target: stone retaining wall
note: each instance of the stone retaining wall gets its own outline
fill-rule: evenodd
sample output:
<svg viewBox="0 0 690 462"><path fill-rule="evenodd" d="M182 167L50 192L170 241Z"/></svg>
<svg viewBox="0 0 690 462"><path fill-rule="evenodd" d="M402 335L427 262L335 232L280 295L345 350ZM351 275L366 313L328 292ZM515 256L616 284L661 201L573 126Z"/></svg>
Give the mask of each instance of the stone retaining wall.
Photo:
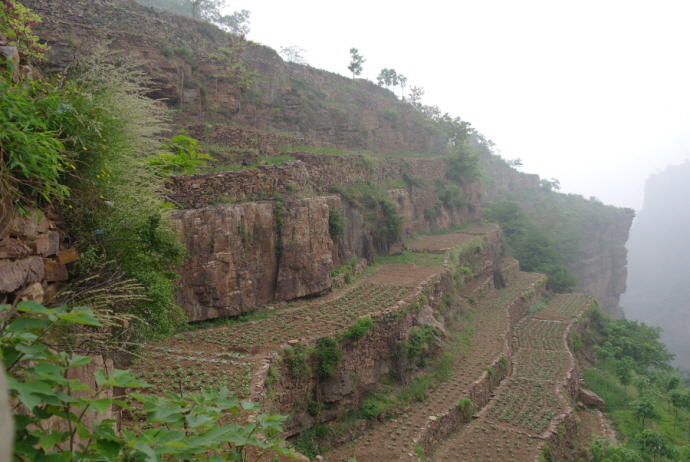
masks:
<svg viewBox="0 0 690 462"><path fill-rule="evenodd" d="M78 259L77 251L61 243L60 235L54 223L41 213L37 212L23 217L16 216L8 220L9 224L4 233L6 237L0 241L0 303L12 303L23 300L34 300L40 303L56 294L69 278L68 265Z"/></svg>
<svg viewBox="0 0 690 462"><path fill-rule="evenodd" d="M187 127L190 136L210 145L219 145L225 148L236 149L255 149L260 155L274 155L282 148L289 147L313 147L322 148L333 147L328 142L268 132L241 127L225 125L215 125L198 124Z"/></svg>
<svg viewBox="0 0 690 462"><path fill-rule="evenodd" d="M308 190L312 190L318 193L327 193L333 185L345 186L361 181L370 181L378 184L390 180L403 180L404 178L433 180L445 178L448 165L444 159L390 159L378 162L370 161L358 155L345 156L331 155L320 155L303 152L285 152L298 160L286 162L284 166L260 166L246 170L178 176L172 177L166 185L166 194L171 200L185 208L198 208L217 203L230 203L247 200L254 200ZM463 187L468 202L478 211L480 195L478 185L468 184Z"/></svg>

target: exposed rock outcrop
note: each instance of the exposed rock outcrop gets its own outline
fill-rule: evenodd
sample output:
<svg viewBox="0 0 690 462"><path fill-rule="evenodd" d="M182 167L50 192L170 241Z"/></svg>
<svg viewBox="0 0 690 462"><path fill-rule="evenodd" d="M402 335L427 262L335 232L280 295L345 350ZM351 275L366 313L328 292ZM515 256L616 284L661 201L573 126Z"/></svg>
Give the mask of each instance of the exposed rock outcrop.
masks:
<svg viewBox="0 0 690 462"><path fill-rule="evenodd" d="M568 266L578 281L577 288L585 293L595 296L603 310L615 317L622 317L622 312L619 306L620 297L626 290L627 266L626 268L628 251L625 247L634 216L634 211L630 209L620 209L620 213L610 219L587 224L584 228L585 236L576 261Z"/></svg>
<svg viewBox="0 0 690 462"><path fill-rule="evenodd" d="M274 202L264 201L202 208L177 213L175 219L190 251L191 259L181 270L181 292L179 301L189 314L190 320L195 321L224 316L238 315L274 299L283 300L321 293L330 287L330 271L332 267L332 241L328 233L328 199L323 197L285 200L279 209ZM282 248L278 246L279 222Z"/></svg>
<svg viewBox="0 0 690 462"><path fill-rule="evenodd" d="M281 230L282 246L276 284L275 298L279 300L287 300L321 293L329 289L331 281L330 272L333 266L332 253L333 242L328 231L329 210L326 198L319 197L307 199L294 199L283 201L281 210L276 210L282 217L282 226Z"/></svg>
<svg viewBox="0 0 690 462"><path fill-rule="evenodd" d="M581 388L579 392L579 398L582 403L587 406L595 406L598 410L603 411L605 410L605 401L601 398L595 393L587 389Z"/></svg>

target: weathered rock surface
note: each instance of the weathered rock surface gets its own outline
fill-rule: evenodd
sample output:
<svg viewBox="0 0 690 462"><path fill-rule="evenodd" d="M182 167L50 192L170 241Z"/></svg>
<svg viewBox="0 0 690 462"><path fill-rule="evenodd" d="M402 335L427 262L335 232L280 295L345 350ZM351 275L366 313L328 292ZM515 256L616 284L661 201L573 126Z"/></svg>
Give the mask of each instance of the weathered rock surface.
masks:
<svg viewBox="0 0 690 462"><path fill-rule="evenodd" d="M0 294L13 292L26 285L40 282L44 276L44 267L43 260L39 257L31 257L15 261L0 260Z"/></svg>
<svg viewBox="0 0 690 462"><path fill-rule="evenodd" d="M569 266L572 273L578 280L577 288L585 293L595 296L603 310L615 317L622 317L622 312L619 306L620 297L626 290L627 268L627 256L628 252L625 246L634 216L634 211L630 209L621 209L621 213L614 219L592 223L584 229L585 235L577 261Z"/></svg>
<svg viewBox="0 0 690 462"><path fill-rule="evenodd" d="M431 306L427 305L421 310L419 314L415 320L415 325L422 326L431 326L437 328L441 332L443 336L447 335L445 328L434 316L434 312Z"/></svg>
<svg viewBox="0 0 690 462"><path fill-rule="evenodd" d="M181 270L181 291L179 302L193 321L241 314L273 299L284 300L321 293L330 287L330 271L332 267L332 241L328 233L328 199L323 197L285 200L279 210L273 202L266 201L210 207L179 212L175 218L192 258ZM282 256L277 253L277 213L282 217Z"/></svg>
<svg viewBox="0 0 690 462"><path fill-rule="evenodd" d="M281 202L285 213L282 219L282 253L279 259L279 265L276 286L275 298L281 300L287 300L323 292L330 288L330 271L333 266L332 253L333 242L328 231L329 209L326 198L295 199Z"/></svg>
<svg viewBox="0 0 690 462"><path fill-rule="evenodd" d="M593 406L601 411L605 411L605 401L601 398L595 393L587 389L581 388L579 395L580 401L587 406Z"/></svg>
<svg viewBox="0 0 690 462"><path fill-rule="evenodd" d="M344 371L339 371L339 372L330 377L321 380L319 386L320 401L328 403L339 401L353 392L353 387L351 379L348 373Z"/></svg>

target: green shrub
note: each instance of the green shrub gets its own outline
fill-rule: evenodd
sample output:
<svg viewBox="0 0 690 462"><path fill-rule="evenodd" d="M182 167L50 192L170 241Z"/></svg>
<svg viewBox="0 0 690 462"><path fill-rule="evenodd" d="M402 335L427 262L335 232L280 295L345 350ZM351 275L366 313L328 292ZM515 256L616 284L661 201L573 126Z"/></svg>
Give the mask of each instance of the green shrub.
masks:
<svg viewBox="0 0 690 462"><path fill-rule="evenodd" d="M457 406L464 420L469 420L471 417L473 412L471 399L467 398L461 398Z"/></svg>
<svg viewBox="0 0 690 462"><path fill-rule="evenodd" d="M328 219L329 233L330 237L334 240L339 237L343 236L344 226L342 214L339 210L329 209L329 215Z"/></svg>
<svg viewBox="0 0 690 462"><path fill-rule="evenodd" d="M376 420L382 412L381 404L378 400L372 399L368 399L363 403L358 412L360 417L369 420Z"/></svg>
<svg viewBox="0 0 690 462"><path fill-rule="evenodd" d="M312 416L316 416L320 414L321 410L325 408L324 404L319 402L315 400L309 399L308 402L308 413Z"/></svg>
<svg viewBox="0 0 690 462"><path fill-rule="evenodd" d="M431 326L421 326L423 327L416 328L410 333L408 341L404 343L404 348L406 355L410 358L416 357L426 349L435 345L437 334L436 328Z"/></svg>
<svg viewBox="0 0 690 462"><path fill-rule="evenodd" d="M296 377L305 377L312 373L307 360L306 348L302 345L296 345L295 347L284 350L285 360L292 374Z"/></svg>
<svg viewBox="0 0 690 462"><path fill-rule="evenodd" d="M396 122L399 118L399 114L396 110L392 109L386 109L383 114L383 118L392 122Z"/></svg>
<svg viewBox="0 0 690 462"><path fill-rule="evenodd" d="M323 337L318 340L314 354L318 361L317 371L321 377L329 377L335 374L336 368L342 358L343 354L334 338L330 337Z"/></svg>
<svg viewBox="0 0 690 462"><path fill-rule="evenodd" d="M216 160L208 154L197 152L198 140L193 139L182 135L177 135L164 142L161 147L168 152L158 154L147 159L150 165L158 167L164 172L168 174L172 174L176 173L185 175L196 173L197 167L199 166L203 167L207 165L205 160L214 161Z"/></svg>
<svg viewBox="0 0 690 462"><path fill-rule="evenodd" d="M370 316L364 316L366 317L359 318L354 325L349 328L344 335L345 338L352 340L359 340L363 338L375 325L373 321Z"/></svg>
<svg viewBox="0 0 690 462"><path fill-rule="evenodd" d="M0 116L0 126L3 130L0 134L0 194L23 209L35 207L47 202L60 201L68 197L70 192L64 181L65 177L74 175L77 169L74 158L65 148L62 137L57 125L63 101L60 94L52 89L52 86L40 81L28 81L22 85L16 85L9 74L0 69Z"/></svg>

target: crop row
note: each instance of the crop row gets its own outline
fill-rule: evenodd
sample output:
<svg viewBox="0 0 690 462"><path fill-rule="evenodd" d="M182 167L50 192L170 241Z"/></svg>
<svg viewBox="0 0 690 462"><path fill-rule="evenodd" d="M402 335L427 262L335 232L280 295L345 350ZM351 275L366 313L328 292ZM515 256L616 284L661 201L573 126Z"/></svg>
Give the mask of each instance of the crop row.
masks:
<svg viewBox="0 0 690 462"><path fill-rule="evenodd" d="M562 405L555 395L555 390L543 381L515 378L505 385L500 396L494 402L487 414L501 422L524 428L537 433L544 431L553 417L562 410Z"/></svg>
<svg viewBox="0 0 690 462"><path fill-rule="evenodd" d="M539 350L521 349L517 357L516 376L520 378L534 379L548 381L551 383L556 380L568 358L567 352L561 351L549 351Z"/></svg>
<svg viewBox="0 0 690 462"><path fill-rule="evenodd" d="M447 441L439 452L434 454L434 460L451 460L461 462L493 462L497 461L514 462L533 460L538 444L535 440L519 432L512 431L487 422L473 422L467 432L462 439Z"/></svg>
<svg viewBox="0 0 690 462"><path fill-rule="evenodd" d="M202 360L208 360L209 357L213 359L219 358L225 360L242 359L247 357L247 355L241 353L228 351L229 352L214 352L183 350L172 348L168 348L152 346L147 346L147 356L155 358L159 358L167 360L176 358L185 359L195 358ZM194 340L198 339L195 333L190 338ZM177 338L184 338L184 336L180 334Z"/></svg>
<svg viewBox="0 0 690 462"><path fill-rule="evenodd" d="M540 318L567 320L580 314L591 302L591 298L572 294L560 294L546 306L547 307L536 316Z"/></svg>
<svg viewBox="0 0 690 462"><path fill-rule="evenodd" d="M132 368L140 378L152 386L148 391L152 393L177 392L188 392L211 387L226 387L231 391L244 398L249 395L251 380L251 375L254 365L253 361L243 362L218 359L208 359L192 358L188 359L174 358L167 360L150 356L134 361Z"/></svg>
<svg viewBox="0 0 690 462"><path fill-rule="evenodd" d="M308 316L326 321L347 324L354 322L360 316L392 306L404 297L409 288L401 285L391 285L363 283L339 298L325 303L319 303L315 310L309 312Z"/></svg>
<svg viewBox="0 0 690 462"><path fill-rule="evenodd" d="M510 284L508 287L500 290L493 290L479 301L479 308L487 307L485 308L505 309L506 305L527 291L531 285L544 278L543 275L532 273L520 272Z"/></svg>
<svg viewBox="0 0 690 462"><path fill-rule="evenodd" d="M563 339L563 335L568 324L564 322L542 320L538 319L528 318L519 325L517 331L518 343L520 347L527 348L549 350L565 350L565 345Z"/></svg>
<svg viewBox="0 0 690 462"><path fill-rule="evenodd" d="M232 326L228 328L197 332L188 336L193 343L204 342L241 349L250 349L270 344L283 343L290 339L306 337L314 337L332 332L335 325L349 325L363 315L391 306L404 297L409 288L397 285L362 284L341 297L328 302L308 305L290 312L285 315L277 314L263 320Z"/></svg>

